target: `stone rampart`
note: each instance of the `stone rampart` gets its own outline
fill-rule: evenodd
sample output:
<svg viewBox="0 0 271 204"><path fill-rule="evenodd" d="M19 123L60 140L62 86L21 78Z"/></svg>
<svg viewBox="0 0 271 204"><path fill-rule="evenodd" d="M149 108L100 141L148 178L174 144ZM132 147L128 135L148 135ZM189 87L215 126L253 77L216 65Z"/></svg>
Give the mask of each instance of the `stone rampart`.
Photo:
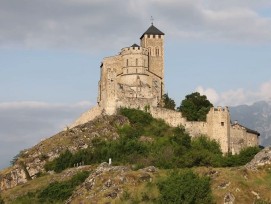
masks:
<svg viewBox="0 0 271 204"><path fill-rule="evenodd" d="M73 124L68 127L71 128L72 128L78 125L80 125L90 121L101 115L103 113L103 109L99 106L97 106L99 105L95 106L86 112L81 115Z"/></svg>

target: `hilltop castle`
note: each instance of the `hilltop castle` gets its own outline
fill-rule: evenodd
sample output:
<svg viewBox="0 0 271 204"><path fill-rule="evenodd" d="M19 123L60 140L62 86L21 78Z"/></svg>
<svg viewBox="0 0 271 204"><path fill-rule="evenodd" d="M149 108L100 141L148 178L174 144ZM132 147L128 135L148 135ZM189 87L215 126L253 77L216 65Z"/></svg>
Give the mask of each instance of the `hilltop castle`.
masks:
<svg viewBox="0 0 271 204"><path fill-rule="evenodd" d="M118 55L103 58L100 68L100 80L98 84L98 97L97 99L98 105L82 115L71 127L87 122L102 114L115 114L118 107L141 108L149 107L149 111L153 117L162 119L172 126L177 126L181 125L185 127L186 131L193 137L204 134L213 139L217 140L220 143L223 154L230 152L234 154L239 153L242 148L250 146L256 146L260 144L258 138L260 134L241 125L236 122L233 125L230 120L230 114L227 107L222 107L212 108L207 115L207 122L196 122L187 121L180 112L161 108L162 98L164 91L164 34L152 24L140 38L140 46L136 44L122 49Z"/></svg>

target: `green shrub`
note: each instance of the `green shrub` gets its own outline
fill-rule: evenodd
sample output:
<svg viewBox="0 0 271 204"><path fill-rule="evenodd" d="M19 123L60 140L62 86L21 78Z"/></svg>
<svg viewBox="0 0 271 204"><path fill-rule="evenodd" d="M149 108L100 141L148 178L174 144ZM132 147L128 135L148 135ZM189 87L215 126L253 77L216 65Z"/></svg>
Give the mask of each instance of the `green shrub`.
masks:
<svg viewBox="0 0 271 204"><path fill-rule="evenodd" d="M83 171L84 172L80 172L73 176L71 180L60 182L55 182L48 185L50 186L47 187L39 193L38 197L41 202L41 203L48 202L53 203L57 201L63 201L69 198L72 194L72 193L76 186L77 186L83 182L89 176L89 172Z"/></svg>
<svg viewBox="0 0 271 204"><path fill-rule="evenodd" d="M129 119L130 123L134 124L147 125L151 123L153 119L153 118L150 113L145 112L137 109L121 108L120 110L119 108L119 114L120 114L127 117Z"/></svg>
<svg viewBox="0 0 271 204"><path fill-rule="evenodd" d="M23 196L17 197L15 201L12 202L15 204L19 204L40 203L63 203L63 201L69 198L76 187L77 186L84 182L87 177L89 176L89 172L85 171L81 172L79 172L75 175L69 180L61 182L55 182L50 184L46 187L43 189L38 190L34 192L29 192Z"/></svg>
<svg viewBox="0 0 271 204"><path fill-rule="evenodd" d="M59 156L59 157L52 161L46 163L45 167L46 171L53 170L58 173L71 166L71 162L70 164L73 155L72 154L69 150L66 150L66 151Z"/></svg>
<svg viewBox="0 0 271 204"><path fill-rule="evenodd" d="M174 171L164 180L157 183L160 194L159 203L175 204L179 203L186 204L209 204L213 203L213 199L211 194L210 179L207 177L200 177L192 172L191 170L184 170L180 171Z"/></svg>
<svg viewBox="0 0 271 204"><path fill-rule="evenodd" d="M0 194L0 204L4 204L5 203Z"/></svg>
<svg viewBox="0 0 271 204"><path fill-rule="evenodd" d="M260 148L258 147L249 147L242 149L239 154L235 155L232 155L230 154L224 157L224 159L222 165L223 166L227 167L240 166L244 165L253 159L253 158L260 150Z"/></svg>

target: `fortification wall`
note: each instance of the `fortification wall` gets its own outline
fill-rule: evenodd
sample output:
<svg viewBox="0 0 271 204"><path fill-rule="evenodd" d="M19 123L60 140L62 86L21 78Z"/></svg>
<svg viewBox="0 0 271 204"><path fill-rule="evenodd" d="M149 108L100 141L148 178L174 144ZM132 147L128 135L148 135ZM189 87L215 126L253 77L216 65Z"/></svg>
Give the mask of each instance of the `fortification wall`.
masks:
<svg viewBox="0 0 271 204"><path fill-rule="evenodd" d="M180 126L180 125L184 127L186 131L191 135L189 136L195 137L203 134L206 135L207 133L207 123L205 122L199 122L195 121L191 122L186 120L187 119L182 116L181 112L176 112L178 111L162 108L156 107L152 107L151 109L150 107L150 112L153 117L158 119L162 119L168 124L171 126L175 127Z"/></svg>
<svg viewBox="0 0 271 204"><path fill-rule="evenodd" d="M254 134L247 132L246 133L246 143L247 147L249 147L258 146L259 144L258 136Z"/></svg>
<svg viewBox="0 0 271 204"><path fill-rule="evenodd" d="M181 113L176 111L163 108L153 107L150 108L150 113L153 117L158 119L162 119L168 124L171 126L176 127L180 125L184 125L185 121L185 118L183 118Z"/></svg>
<svg viewBox="0 0 271 204"><path fill-rule="evenodd" d="M230 145L231 153L234 154L238 154L241 150L242 149L246 147L246 130L241 128L235 127L231 127L230 130Z"/></svg>
<svg viewBox="0 0 271 204"><path fill-rule="evenodd" d="M207 121L206 119L207 125L207 134L211 139L215 139L216 141L220 143L222 152L224 153L228 153L230 149L230 124L231 126L229 111L227 107L223 108L221 107L217 107L219 108L211 108L208 114L207 115Z"/></svg>
<svg viewBox="0 0 271 204"><path fill-rule="evenodd" d="M90 121L94 119L102 114L103 110L100 106L96 105L98 106L95 106L86 112L81 115L74 123L69 126L69 128L72 128L78 125L80 125Z"/></svg>
<svg viewBox="0 0 271 204"><path fill-rule="evenodd" d="M201 122L195 121L189 122L191 121L186 121L188 122L185 122L184 126L186 130L190 135L192 137L196 137L202 135L207 135L207 127L208 127L206 122Z"/></svg>

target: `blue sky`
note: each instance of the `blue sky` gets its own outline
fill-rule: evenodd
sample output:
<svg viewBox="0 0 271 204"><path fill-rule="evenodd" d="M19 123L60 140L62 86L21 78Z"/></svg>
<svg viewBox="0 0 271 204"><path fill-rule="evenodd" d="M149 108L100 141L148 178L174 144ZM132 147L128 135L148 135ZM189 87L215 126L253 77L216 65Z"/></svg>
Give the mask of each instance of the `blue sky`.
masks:
<svg viewBox="0 0 271 204"><path fill-rule="evenodd" d="M7 166L12 157L21 150L39 142L41 138L48 137L57 132L74 120L83 112L96 103L97 85L99 78L99 67L103 57L118 54L121 48L126 47L139 42L139 38L150 25L150 15L154 16L154 25L165 33L165 76L166 90L178 105L184 97L194 91L199 91L207 96L216 105L226 105L231 106L243 104L249 104L261 100L269 100L271 96L271 0L220 0L193 1L189 0L118 0L114 1L104 0L28 0L24 1L16 0L0 0L0 142L0 168Z"/></svg>

